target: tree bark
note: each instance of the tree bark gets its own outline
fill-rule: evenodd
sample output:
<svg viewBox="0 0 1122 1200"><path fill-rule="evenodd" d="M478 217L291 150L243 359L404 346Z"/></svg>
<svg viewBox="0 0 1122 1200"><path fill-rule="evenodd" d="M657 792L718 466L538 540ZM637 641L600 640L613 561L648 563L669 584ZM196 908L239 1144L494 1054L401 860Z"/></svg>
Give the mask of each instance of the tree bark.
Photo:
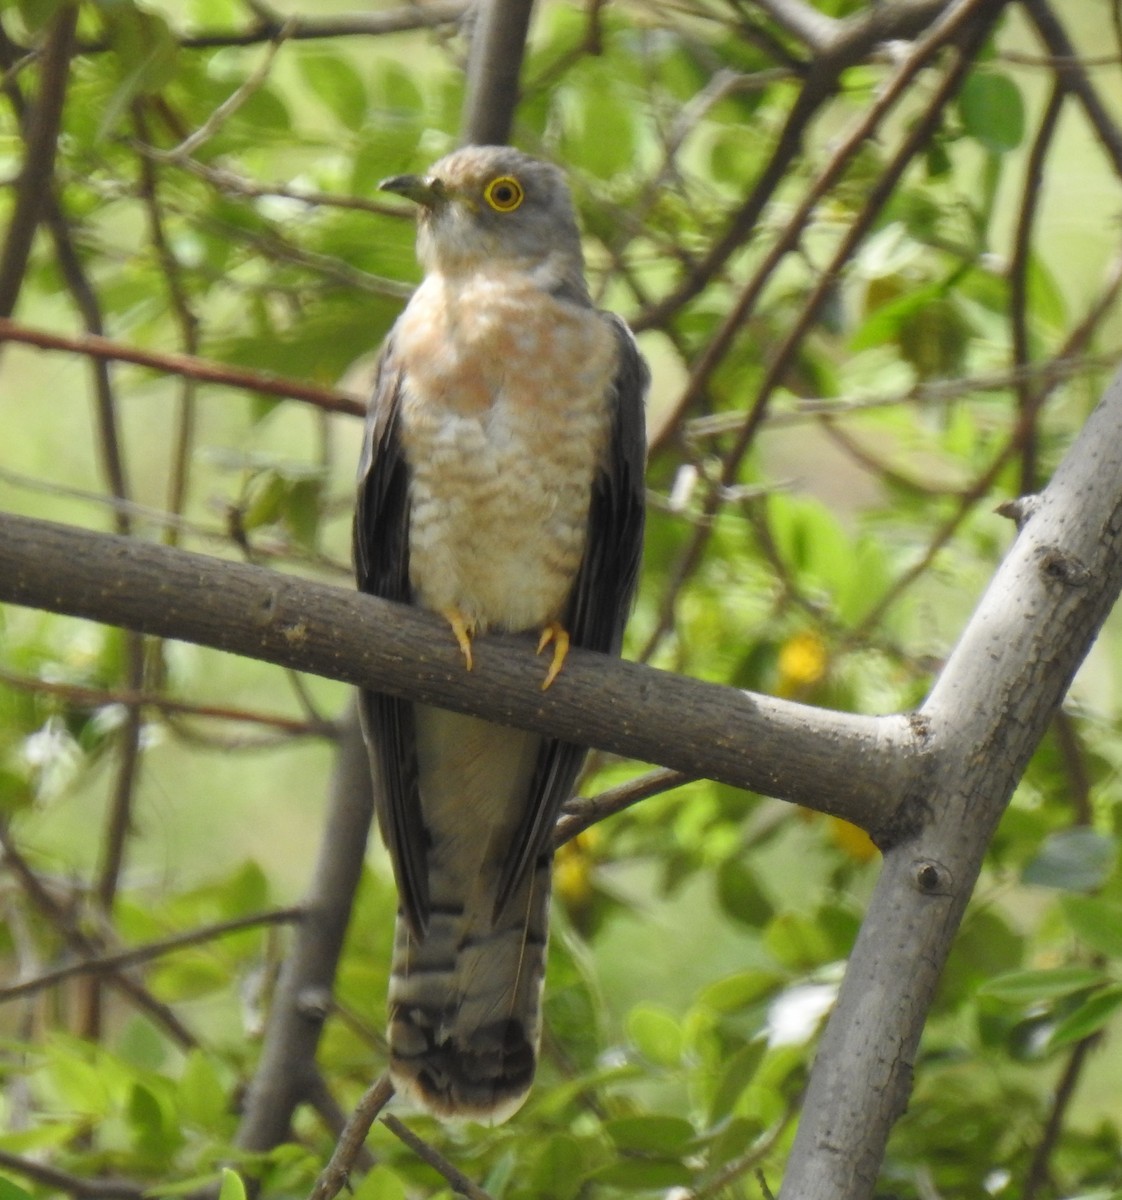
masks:
<svg viewBox="0 0 1122 1200"><path fill-rule="evenodd" d="M824 710L696 680L574 648L557 682L543 693L544 662L534 657L532 638L493 634L477 638L475 668L469 673L446 625L437 615L273 571L126 538L0 513L0 599L202 644L531 730L807 805L853 821L889 842L914 820L908 801L922 784L924 766L922 726L907 715L874 717Z"/></svg>
<svg viewBox="0 0 1122 1200"><path fill-rule="evenodd" d="M1122 375L1118 374L1043 494L1015 503L1020 534L975 612L920 713L926 726L931 771L924 826L889 851L818 1053L780 1200L866 1200L871 1197L891 1126L907 1104L916 1050L939 978L995 828L1027 764L1122 587Z"/></svg>
<svg viewBox="0 0 1122 1200"><path fill-rule="evenodd" d="M235 1143L244 1150L264 1151L287 1140L294 1108L307 1098L317 1079L316 1054L324 1022L330 1011L336 970L361 873L373 810L371 777L368 756L353 704L342 724L342 738L335 762L316 870L291 949L284 962L270 1014L261 1059L248 1095Z"/></svg>

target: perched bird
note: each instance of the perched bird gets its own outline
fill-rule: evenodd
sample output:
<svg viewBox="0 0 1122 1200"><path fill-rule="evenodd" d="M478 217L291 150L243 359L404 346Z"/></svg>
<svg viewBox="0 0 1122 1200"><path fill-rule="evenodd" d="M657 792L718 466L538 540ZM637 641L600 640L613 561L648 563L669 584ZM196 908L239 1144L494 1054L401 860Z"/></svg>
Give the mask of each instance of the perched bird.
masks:
<svg viewBox="0 0 1122 1200"><path fill-rule="evenodd" d="M426 176L396 176L380 186L418 204L417 250L425 275L381 351L360 466L354 540L358 585L363 591L444 614L471 670L473 634L484 630L533 631L552 652L543 688L557 677L570 644L618 654L637 579L643 529L644 397L649 374L623 321L594 307L587 292L579 232L562 171L510 148L472 146L440 159ZM532 1083L541 1031L541 997L548 924L552 826L580 771L586 749L482 720L367 692L360 705L379 797L379 817L400 895L389 998L390 1073L396 1089L436 1116L502 1122L521 1106Z"/></svg>

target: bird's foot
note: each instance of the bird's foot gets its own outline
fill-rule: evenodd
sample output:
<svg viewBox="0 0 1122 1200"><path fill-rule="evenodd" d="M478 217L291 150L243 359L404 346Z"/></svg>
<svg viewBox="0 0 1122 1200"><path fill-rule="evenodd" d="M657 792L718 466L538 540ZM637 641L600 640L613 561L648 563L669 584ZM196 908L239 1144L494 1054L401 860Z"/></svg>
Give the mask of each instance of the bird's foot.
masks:
<svg viewBox="0 0 1122 1200"><path fill-rule="evenodd" d="M464 658L466 669L470 672L473 668L472 639L476 631L475 623L468 621L458 609L452 607L440 610L442 615L448 622L450 626Z"/></svg>
<svg viewBox="0 0 1122 1200"><path fill-rule="evenodd" d="M536 652L539 656L552 641L554 649L551 662L542 686L543 691L548 689L559 675L570 649L570 634L559 622L551 622L543 629Z"/></svg>

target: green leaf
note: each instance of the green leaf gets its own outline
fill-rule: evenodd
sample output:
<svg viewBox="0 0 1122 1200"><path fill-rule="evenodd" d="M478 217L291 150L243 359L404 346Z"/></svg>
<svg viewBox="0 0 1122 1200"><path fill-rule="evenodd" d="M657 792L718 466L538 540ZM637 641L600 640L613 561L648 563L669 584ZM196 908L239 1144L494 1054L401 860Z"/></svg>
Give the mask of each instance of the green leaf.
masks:
<svg viewBox="0 0 1122 1200"><path fill-rule="evenodd" d="M297 60L303 78L319 100L323 102L343 125L353 130L360 129L365 119L367 108L367 94L361 78L345 56L318 50L301 54Z"/></svg>
<svg viewBox="0 0 1122 1200"><path fill-rule="evenodd" d="M218 1200L247 1200L247 1196L245 1186L239 1174L228 1167L222 1168L221 1183Z"/></svg>
<svg viewBox="0 0 1122 1200"><path fill-rule="evenodd" d="M36 34L46 26L62 6L64 0L17 0L15 5L26 29L29 34Z"/></svg>
<svg viewBox="0 0 1122 1200"><path fill-rule="evenodd" d="M205 1129L210 1129L220 1125L228 1114L229 1102L217 1072L210 1058L200 1050L194 1049L189 1053L180 1078L176 1094L183 1119L186 1123Z"/></svg>
<svg viewBox="0 0 1122 1200"><path fill-rule="evenodd" d="M119 78L118 86L102 109L97 137L100 141L114 130L135 97L155 94L167 85L175 76L178 64L179 46L167 22L160 14L139 7L127 0L105 0L102 6L110 45L113 51Z"/></svg>
<svg viewBox="0 0 1122 1200"><path fill-rule="evenodd" d="M1069 894L1060 898L1060 905L1068 924L1079 938L1092 949L1110 958L1122 958L1122 905L1083 895Z"/></svg>
<svg viewBox="0 0 1122 1200"><path fill-rule="evenodd" d="M533 1196L548 1197L552 1200L566 1200L579 1194L582 1186L582 1179L589 1165L581 1140L568 1133L561 1133L546 1138L541 1146L525 1181Z"/></svg>
<svg viewBox="0 0 1122 1200"><path fill-rule="evenodd" d="M636 135L634 110L623 90L607 73L593 69L571 96L574 101L574 119L571 132L565 143L568 157L592 174L605 179L633 168L636 154Z"/></svg>
<svg viewBox="0 0 1122 1200"><path fill-rule="evenodd" d="M1051 1000L1101 985L1107 978L1102 971L1084 967L1063 967L1061 968L1009 972L990 980L978 989L978 996L987 996L1013 1003L1022 1004Z"/></svg>
<svg viewBox="0 0 1122 1200"><path fill-rule="evenodd" d="M749 969L717 981L705 987L697 998L699 1004L722 1013L736 1012L775 994L787 981L786 976L777 972L760 969Z"/></svg>
<svg viewBox="0 0 1122 1200"><path fill-rule="evenodd" d="M32 1195L14 1182L4 1176L0 1176L0 1200L33 1200Z"/></svg>
<svg viewBox="0 0 1122 1200"><path fill-rule="evenodd" d="M1024 883L1078 892L1091 891L1101 886L1110 875L1115 861L1116 849L1114 840L1085 827L1059 831L1048 838L1036 856L1025 868L1022 877Z"/></svg>
<svg viewBox="0 0 1122 1200"><path fill-rule="evenodd" d="M628 1035L639 1052L652 1062L664 1066L676 1066L680 1062L683 1044L683 1034L678 1022L667 1010L647 1004L640 1004L630 1011L626 1023Z"/></svg>
<svg viewBox="0 0 1122 1200"><path fill-rule="evenodd" d="M958 101L958 108L965 132L991 151L1000 154L1016 148L1024 138L1025 124L1024 104L1019 87L1006 75L991 70L972 74L961 91Z"/></svg>
<svg viewBox="0 0 1122 1200"><path fill-rule="evenodd" d="M661 1190L686 1186L692 1182L692 1171L679 1162L635 1158L622 1160L597 1169L590 1177L598 1182L625 1189L640 1190Z"/></svg>
<svg viewBox="0 0 1122 1200"><path fill-rule="evenodd" d="M619 1150L675 1156L684 1153L686 1149L696 1138L696 1131L689 1121L679 1117L652 1115L619 1118L605 1123L604 1131Z"/></svg>
<svg viewBox="0 0 1122 1200"><path fill-rule="evenodd" d="M1089 997L1073 1011L1065 1016L1053 1029L1049 1042L1050 1047L1057 1048L1073 1044L1096 1033L1104 1027L1122 1006L1122 984L1099 991Z"/></svg>
<svg viewBox="0 0 1122 1200"><path fill-rule="evenodd" d="M832 957L830 945L823 932L814 921L800 914L786 912L780 914L768 924L764 937L765 945L772 955L784 966L800 970L820 965Z"/></svg>
<svg viewBox="0 0 1122 1200"><path fill-rule="evenodd" d="M736 1051L726 1064L709 1107L710 1121L715 1123L731 1113L745 1089L755 1078L767 1049L766 1043L762 1038L751 1042Z"/></svg>
<svg viewBox="0 0 1122 1200"><path fill-rule="evenodd" d="M739 858L730 858L721 864L717 874L717 896L723 910L735 920L753 929L761 929L774 915L774 908L761 887L754 872Z"/></svg>
<svg viewBox="0 0 1122 1200"><path fill-rule="evenodd" d="M397 1174L384 1164L378 1164L365 1174L362 1180L350 1193L350 1200L406 1200L407 1194L405 1184Z"/></svg>

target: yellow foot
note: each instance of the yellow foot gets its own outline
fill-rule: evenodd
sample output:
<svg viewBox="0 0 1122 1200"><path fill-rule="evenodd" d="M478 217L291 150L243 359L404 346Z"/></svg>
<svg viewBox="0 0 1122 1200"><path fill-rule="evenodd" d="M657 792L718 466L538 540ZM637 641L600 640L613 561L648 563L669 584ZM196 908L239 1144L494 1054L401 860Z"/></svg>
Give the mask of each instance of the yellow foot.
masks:
<svg viewBox="0 0 1122 1200"><path fill-rule="evenodd" d="M543 629L538 645L536 653L540 655L543 650L552 642L554 646L552 660L542 687L543 691L549 688L559 674L567 657L570 646L570 634L557 622L552 622Z"/></svg>
<svg viewBox="0 0 1122 1200"><path fill-rule="evenodd" d="M441 614L449 623L464 658L467 671L471 671L473 667L473 661L471 641L475 631L475 624L466 620L461 612L455 608L441 609Z"/></svg>

